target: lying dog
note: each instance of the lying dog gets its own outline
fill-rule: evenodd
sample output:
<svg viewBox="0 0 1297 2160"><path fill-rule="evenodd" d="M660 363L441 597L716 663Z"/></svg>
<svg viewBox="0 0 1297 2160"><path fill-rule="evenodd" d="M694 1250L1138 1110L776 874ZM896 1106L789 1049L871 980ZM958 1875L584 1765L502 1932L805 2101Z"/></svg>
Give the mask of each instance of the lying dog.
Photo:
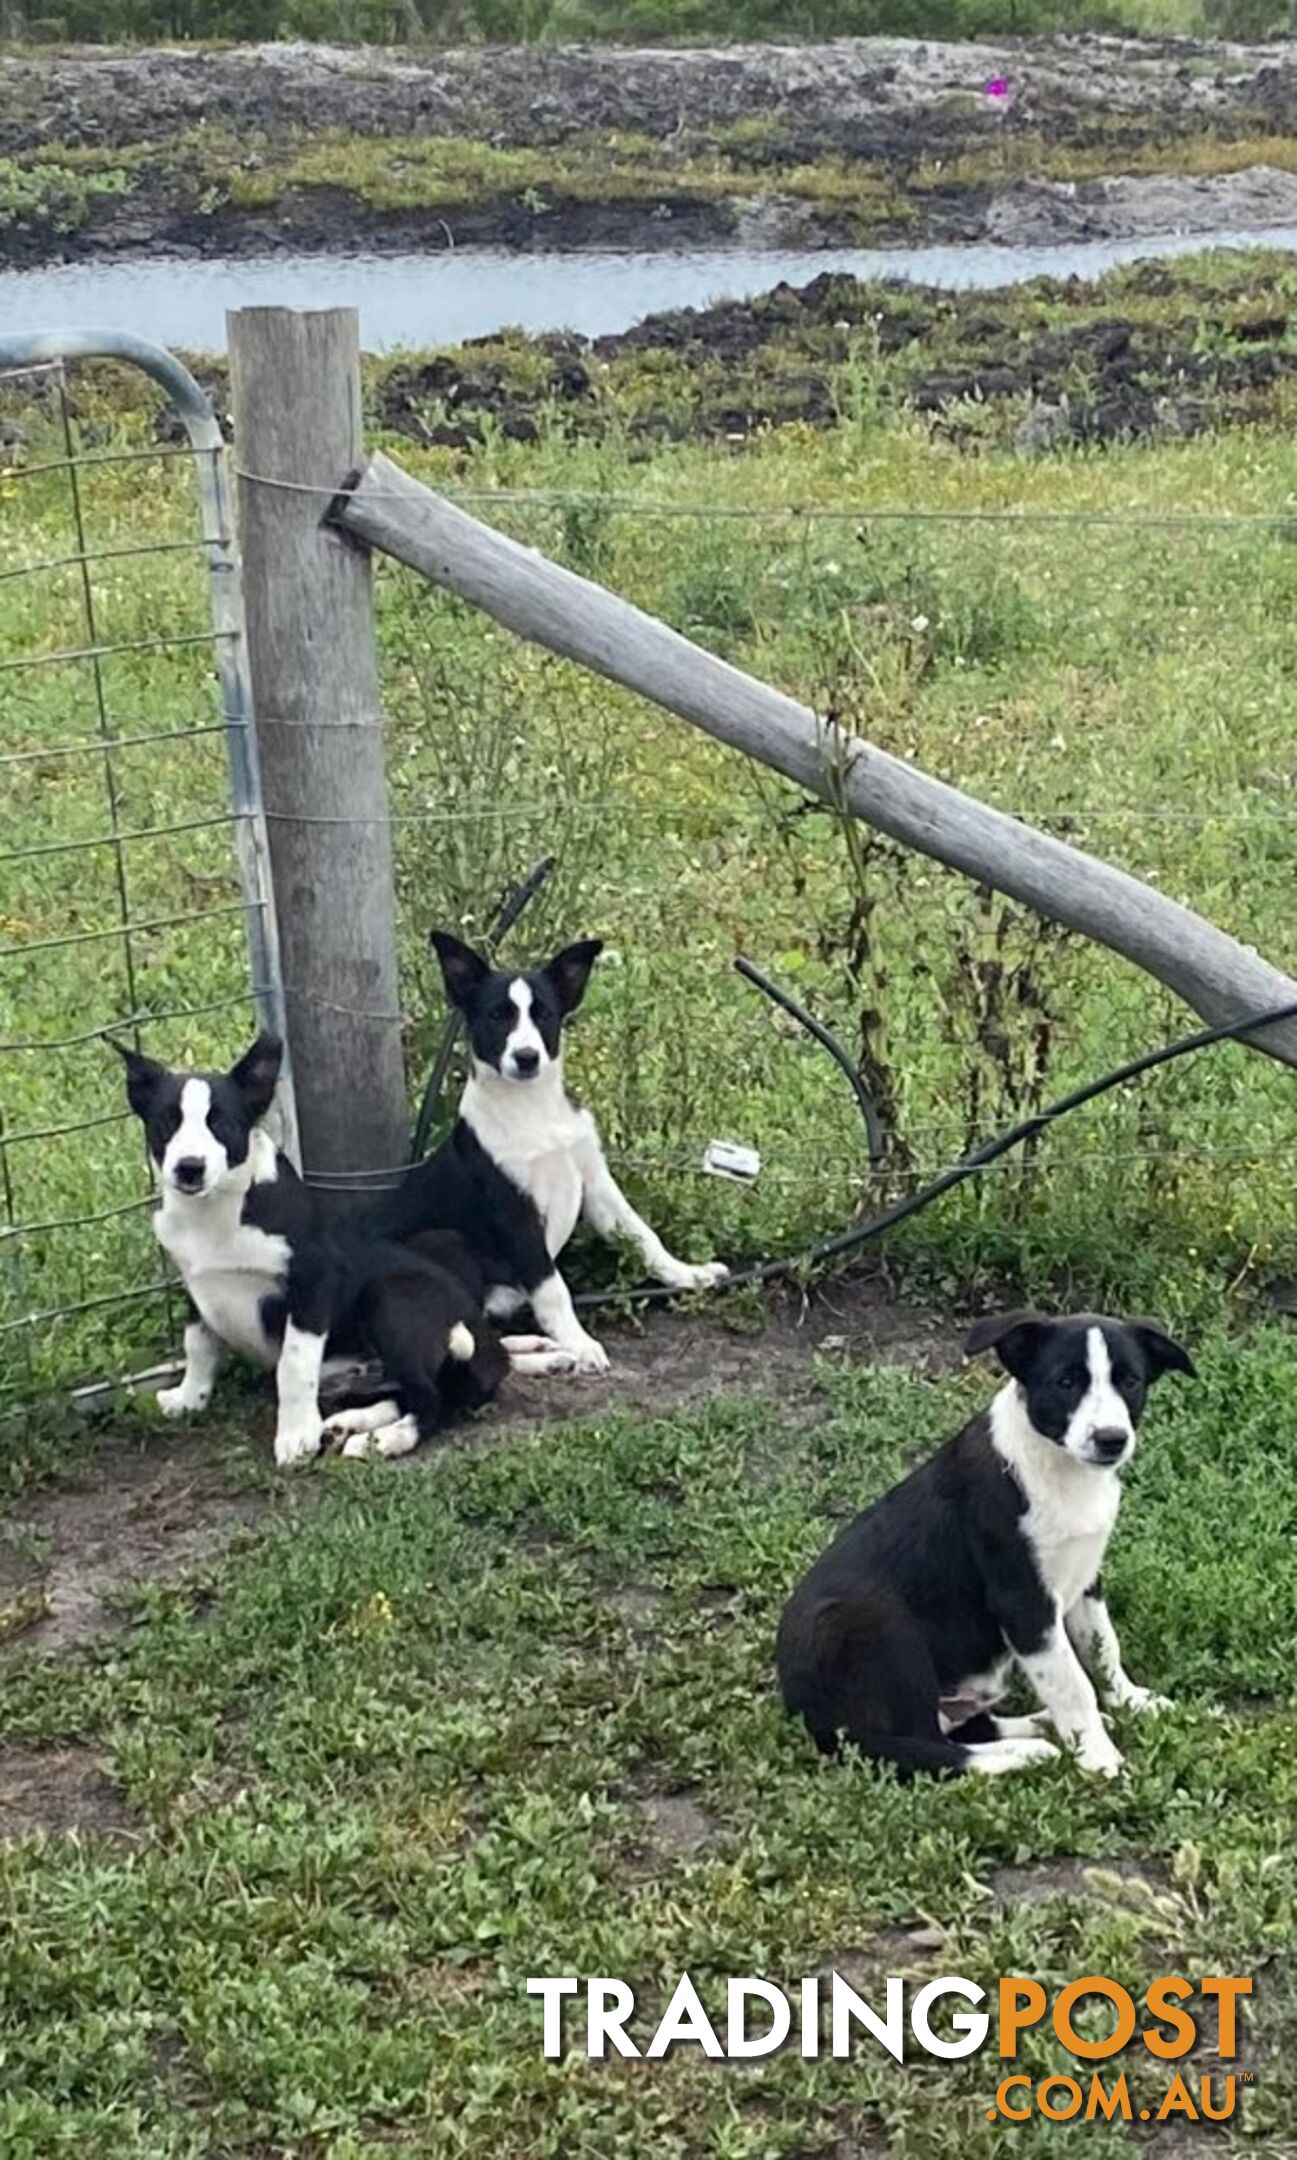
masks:
<svg viewBox="0 0 1297 2160"><path fill-rule="evenodd" d="M1195 1370L1186 1351L1151 1323L1090 1317L1055 1320L1020 1312L976 1323L966 1343L969 1355L993 1348L1010 1378L986 1411L845 1529L795 1590L780 1621L775 1655L786 1709L803 1718L822 1753L835 1753L844 1738L902 1771L1006 1772L1058 1753L1038 1732L1047 1721L1089 1770L1115 1776L1123 1761L1105 1726L1085 1663L1102 1679L1112 1702L1139 1710L1166 1706L1127 1678L1099 1574L1120 1501L1118 1471L1131 1457L1147 1389L1164 1372ZM1026 1719L992 1715L1015 1662L1043 1707Z"/></svg>
<svg viewBox="0 0 1297 2160"><path fill-rule="evenodd" d="M174 1417L206 1408L225 1347L275 1372L279 1404L274 1459L285 1466L316 1455L325 1433L317 1395L325 1354L378 1357L389 1379L391 1398L330 1420L330 1432L358 1452L405 1453L452 1413L489 1399L507 1370L507 1357L483 1321L481 1276L470 1252L454 1237L391 1246L348 1225L345 1234L328 1227L318 1202L259 1123L270 1108L283 1054L278 1040L263 1034L226 1074L176 1072L122 1045L129 1104L144 1125L161 1200L153 1221L157 1239L180 1272L190 1305L182 1380L157 1396L164 1414Z"/></svg>
<svg viewBox="0 0 1297 2160"><path fill-rule="evenodd" d="M571 945L538 971L499 970L449 933L432 932L448 998L466 1022L472 1063L455 1126L442 1146L379 1204L371 1220L377 1235L404 1240L430 1229L456 1228L471 1242L487 1279L487 1312L504 1317L529 1304L542 1335L504 1338L516 1370L597 1372L608 1368L608 1354L581 1324L556 1262L582 1215L601 1235L630 1239L657 1281L680 1291L714 1286L729 1273L721 1262L694 1266L675 1259L623 1195L606 1165L593 1116L572 1103L563 1084L561 1037L564 1021L579 1005L601 944L593 939Z"/></svg>

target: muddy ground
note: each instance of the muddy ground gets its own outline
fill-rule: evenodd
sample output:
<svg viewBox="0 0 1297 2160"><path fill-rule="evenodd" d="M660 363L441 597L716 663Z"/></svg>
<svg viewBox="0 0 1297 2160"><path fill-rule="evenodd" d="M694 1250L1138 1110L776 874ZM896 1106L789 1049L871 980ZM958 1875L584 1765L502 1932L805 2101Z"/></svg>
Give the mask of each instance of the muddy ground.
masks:
<svg viewBox="0 0 1297 2160"><path fill-rule="evenodd" d="M574 437L597 436L615 425L622 442L710 438L736 443L786 422L830 428L841 422L849 370L865 365L882 400L922 415L941 438L971 454L996 442L1030 455L1077 443L1099 446L1158 437L1184 439L1216 427L1271 421L1297 366L1282 272L1274 260L1247 262L1208 289L1176 266L1150 262L1123 273L1118 285L1041 280L1030 289L954 294L916 287L890 288L827 274L798 290L784 285L759 299L655 315L626 332L588 342L561 335L537 339L525 357L506 341L481 340L460 354L390 362L375 372L371 392L374 423L409 439L471 453L491 426L524 442L555 423ZM617 392L643 369L659 391L658 403L638 396L628 419ZM537 374L535 346L548 354L548 373Z"/></svg>
<svg viewBox="0 0 1297 2160"><path fill-rule="evenodd" d="M1184 439L1222 427L1289 425L1297 366L1288 256L1257 253L1219 264L1208 278L1193 264L1147 261L1093 282L1069 279L963 294L824 274L798 289L783 284L757 299L652 315L626 332L590 340L567 333L486 338L437 354L369 360L364 370L368 429L452 453L455 469L469 475L481 444L499 435L524 444L557 434L573 441L613 440L634 459L666 441L711 440L738 446L784 423L830 428L839 424L865 382L874 405L917 414L941 441L968 455L1006 446L1028 457L1076 444L1098 447L1151 439ZM73 368L71 406L89 448L109 439L116 409L140 404L140 378L98 366L81 376ZM20 389L0 390L0 470L28 459L41 391L25 379ZM193 368L231 434L225 361L191 355ZM178 415L148 397L157 439L184 439Z"/></svg>
<svg viewBox="0 0 1297 2160"><path fill-rule="evenodd" d="M141 1418L128 1433L92 1426L57 1482L24 1493L0 1514L0 1657L22 1648L60 1655L122 1629L124 1594L213 1562L234 1535L276 1511L311 1506L323 1487L318 1474L270 1475L273 1394L268 1390L216 1401L211 1419L180 1428ZM727 1324L724 1305L697 1314L651 1309L640 1326L603 1326L614 1364L609 1374L569 1380L511 1379L501 1399L479 1418L447 1435L446 1448L487 1450L506 1437L559 1420L596 1419L627 1410L649 1417L726 1392L770 1396L781 1431L815 1416L819 1396L814 1363L817 1355L948 1369L958 1358L958 1336L930 1313L891 1296L881 1278L823 1284L808 1301L790 1290L770 1299L760 1325ZM33 1809L28 1757L12 1763L0 1749L0 1838L7 1816ZM442 1451L435 1446L384 1467L384 1475L425 1475Z"/></svg>
<svg viewBox="0 0 1297 2160"><path fill-rule="evenodd" d="M1083 38L956 45L884 39L681 51L551 48L413 54L283 45L217 52L107 52L0 59L0 156L38 164L70 159L77 176L120 160L121 187L88 200L18 198L0 217L0 262L20 263L160 247L211 253L428 247L489 242L530 249L730 242L753 246L837 244L850 240L1043 240L1282 222L1296 214L1291 176L1267 171L1177 179L1176 146L1206 136L1252 144L1290 135L1297 112L1297 47ZM500 190L487 175L465 199L386 206L357 173L338 185L294 183L289 172L293 144L336 130L358 142L437 137L546 152L543 215L530 188ZM564 193L573 155L605 142L622 162L617 184ZM262 179L259 201L231 199L222 185L222 156ZM1084 177L1025 181L1035 145L1046 171L1070 151L1084 155ZM1111 184L1152 149L1164 168ZM1012 88L1008 102L984 94L997 78Z"/></svg>

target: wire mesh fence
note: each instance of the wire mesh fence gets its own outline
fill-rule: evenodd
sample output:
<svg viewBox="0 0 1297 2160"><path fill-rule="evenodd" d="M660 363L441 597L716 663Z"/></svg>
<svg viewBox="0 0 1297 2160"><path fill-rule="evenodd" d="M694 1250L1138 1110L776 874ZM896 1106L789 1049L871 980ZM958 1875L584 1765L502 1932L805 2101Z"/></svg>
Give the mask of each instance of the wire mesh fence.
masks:
<svg viewBox="0 0 1297 2160"><path fill-rule="evenodd" d="M175 1301L148 1226L149 1175L109 1038L165 1056L246 1034L256 1013L274 1020L281 1007L240 632L241 610L223 443L205 402L177 367L166 382L178 404L140 397L146 381L88 365L71 378L67 358L0 341L0 493L5 537L0 580L0 1403L150 1357L174 1339Z"/></svg>
<svg viewBox="0 0 1297 2160"><path fill-rule="evenodd" d="M546 853L558 867L508 949L527 958L580 933L609 940L581 1021L580 1072L619 1170L677 1244L739 1256L787 1252L923 1183L980 1138L1184 1024L1175 1002L1128 967L861 829L731 753L389 568L378 593L408 1072L416 1082L432 1062L443 1007L425 936L434 921L480 935L505 887ZM213 615L209 568L221 549L194 479L225 453L174 442L135 390L34 362L0 380L0 666L0 1387L8 1397L146 1363L174 1340L176 1318L145 1220L149 1181L106 1034L197 1064L228 1060L279 993L272 963L247 960L264 907L262 815L236 747L250 732L227 680L239 630L226 584ZM464 486L464 504L891 749L1173 891L1284 963L1297 847L1297 784L1289 744L1297 551L1284 487L1275 513L1184 512L1160 497L1068 511L879 505L746 499L738 464L710 498L668 471L649 490ZM945 1255L995 1263L1030 1247L1064 1269L1098 1236L1127 1252L1150 1227L1224 1266L1261 1264L1297 1196L1287 1071L1233 1049L1080 1116L942 1207ZM888 1125L886 1159L871 1169L841 1076L730 971L737 950L793 984L859 1054ZM703 1151L714 1137L756 1145L763 1168L749 1189L704 1177ZM391 1163L321 1183L368 1186L399 1173Z"/></svg>
<svg viewBox="0 0 1297 2160"><path fill-rule="evenodd" d="M595 983L580 1050L581 1086L598 1105L611 1151L657 1220L684 1224L698 1254L783 1252L931 1177L990 1133L1107 1067L1183 1030L1185 1009L1126 963L858 827L627 695L502 636L491 622L390 572L381 590L398 870L422 917L479 925L506 872L551 849L569 869L519 943L530 953L558 934L607 934L618 972ZM1283 964L1293 950L1284 902L1297 836L1290 741L1291 656L1282 622L1297 566L1284 472L1276 469L1272 514L1168 509L1157 473L1140 474L1121 511L898 509L883 505L752 500L770 482L764 460L713 461L714 499L699 486L698 460L662 458L632 492L469 486L429 473L455 500L883 747L1185 899ZM918 1238L946 1265L1076 1263L1133 1256L1150 1229L1215 1266L1262 1265L1282 1246L1294 1186L1290 1075L1262 1058L1216 1049L1199 1066L1085 1111L919 1225ZM862 1057L888 1113L889 1153L876 1171L865 1162L850 1098L830 1065L730 975L736 949L792 984ZM755 1143L764 1164L754 1187L721 1190L702 1173L710 1136ZM414 945L415 1015L440 1009L437 981ZM1069 495L1093 489L1094 474L1071 468Z"/></svg>

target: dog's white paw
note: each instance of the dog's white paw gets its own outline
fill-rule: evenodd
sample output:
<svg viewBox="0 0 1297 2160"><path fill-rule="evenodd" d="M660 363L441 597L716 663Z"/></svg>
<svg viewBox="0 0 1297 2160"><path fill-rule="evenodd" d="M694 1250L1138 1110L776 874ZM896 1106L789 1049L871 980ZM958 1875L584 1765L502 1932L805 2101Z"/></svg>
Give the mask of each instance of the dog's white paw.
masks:
<svg viewBox="0 0 1297 2160"><path fill-rule="evenodd" d="M288 1425L281 1425L276 1432L274 1447L275 1463L282 1468L291 1467L315 1457L320 1451L323 1433L323 1424L317 1412L311 1417L299 1419Z"/></svg>
<svg viewBox="0 0 1297 2160"><path fill-rule="evenodd" d="M510 1367L512 1372L525 1376L552 1376L570 1374L575 1370L575 1352L552 1346L541 1350L519 1350L510 1352Z"/></svg>
<svg viewBox="0 0 1297 2160"><path fill-rule="evenodd" d="M1171 1699L1142 1687L1134 1686L1119 1698L1119 1706L1143 1714L1157 1714L1171 1710L1174 1706Z"/></svg>
<svg viewBox="0 0 1297 2160"><path fill-rule="evenodd" d="M577 1341L560 1347L573 1359L569 1370L579 1374L596 1374L608 1372L611 1362L609 1355L602 1345L592 1337L583 1334Z"/></svg>
<svg viewBox="0 0 1297 2160"><path fill-rule="evenodd" d="M674 1261L669 1269L661 1269L661 1279L666 1287L682 1291L699 1291L713 1288L729 1278L730 1271L728 1265L718 1260L696 1265Z"/></svg>
<svg viewBox="0 0 1297 2160"><path fill-rule="evenodd" d="M1017 1737L970 1745L967 1753L966 1768L975 1774L988 1775L1011 1774L1037 1764L1057 1759L1060 1751L1054 1744L1041 1738Z"/></svg>
<svg viewBox="0 0 1297 2160"><path fill-rule="evenodd" d="M155 1399L163 1415L170 1419L200 1412L206 1408L210 1399L210 1390L190 1390L184 1381L173 1387L159 1390Z"/></svg>
<svg viewBox="0 0 1297 2160"><path fill-rule="evenodd" d="M1124 1757L1105 1732L1101 1735L1087 1736L1082 1739L1077 1750L1078 1765L1088 1773L1114 1779L1119 1775L1124 1765Z"/></svg>
<svg viewBox="0 0 1297 2160"><path fill-rule="evenodd" d="M347 1459L364 1459L375 1456L390 1459L407 1454L417 1446L419 1435L416 1419L407 1415L376 1429L353 1430L343 1443L342 1454Z"/></svg>
<svg viewBox="0 0 1297 2160"><path fill-rule="evenodd" d="M353 1436L371 1434L385 1425L395 1423L400 1417L399 1405L395 1400L389 1399L368 1405L348 1407L333 1413L324 1423L322 1430L322 1441L326 1446L336 1447Z"/></svg>
<svg viewBox="0 0 1297 2160"><path fill-rule="evenodd" d="M1043 1710L1018 1715L1004 1715L993 1713L998 1736L1002 1740L1034 1739L1042 1734L1048 1725L1048 1716Z"/></svg>

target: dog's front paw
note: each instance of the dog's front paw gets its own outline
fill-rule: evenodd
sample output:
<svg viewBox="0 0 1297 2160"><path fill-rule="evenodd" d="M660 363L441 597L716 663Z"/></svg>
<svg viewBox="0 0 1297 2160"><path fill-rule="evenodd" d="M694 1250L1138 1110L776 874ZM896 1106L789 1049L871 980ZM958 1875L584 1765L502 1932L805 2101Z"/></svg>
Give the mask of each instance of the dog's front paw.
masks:
<svg viewBox="0 0 1297 2160"><path fill-rule="evenodd" d="M1023 1766L1057 1760L1060 1754L1058 1746L1042 1737L1033 1735L1002 1740L997 1744L1001 1749L1012 1750Z"/></svg>
<svg viewBox="0 0 1297 2160"><path fill-rule="evenodd" d="M323 1435L323 1423L317 1412L312 1416L295 1420L290 1424L281 1424L276 1433L274 1447L275 1463L282 1468L291 1467L315 1457L320 1451Z"/></svg>
<svg viewBox="0 0 1297 2160"><path fill-rule="evenodd" d="M408 1414L377 1429L354 1431L343 1442L342 1453L345 1459L394 1458L410 1453L418 1444L419 1432L417 1420Z"/></svg>
<svg viewBox="0 0 1297 2160"><path fill-rule="evenodd" d="M665 1287L681 1291L700 1291L716 1287L729 1278L730 1270L726 1263L715 1261L696 1265L672 1260L669 1267L664 1267L658 1272Z"/></svg>
<svg viewBox="0 0 1297 2160"><path fill-rule="evenodd" d="M1171 1710L1174 1706L1171 1699L1140 1686L1133 1686L1118 1698L1119 1706L1142 1714L1157 1714Z"/></svg>
<svg viewBox="0 0 1297 2160"><path fill-rule="evenodd" d="M579 1374L599 1374L609 1371L611 1362L609 1355L602 1345L592 1337L583 1333L579 1338L562 1346L564 1351L570 1353L572 1359L571 1370Z"/></svg>
<svg viewBox="0 0 1297 2160"><path fill-rule="evenodd" d="M1124 1765L1124 1757L1105 1731L1091 1735L1083 1735L1077 1747L1077 1757L1080 1768L1089 1773L1113 1779L1119 1775Z"/></svg>
<svg viewBox="0 0 1297 2160"><path fill-rule="evenodd" d="M200 1390L192 1389L183 1380L175 1386L158 1391L155 1399L163 1415L170 1419L200 1412L206 1408L210 1399L211 1389Z"/></svg>

